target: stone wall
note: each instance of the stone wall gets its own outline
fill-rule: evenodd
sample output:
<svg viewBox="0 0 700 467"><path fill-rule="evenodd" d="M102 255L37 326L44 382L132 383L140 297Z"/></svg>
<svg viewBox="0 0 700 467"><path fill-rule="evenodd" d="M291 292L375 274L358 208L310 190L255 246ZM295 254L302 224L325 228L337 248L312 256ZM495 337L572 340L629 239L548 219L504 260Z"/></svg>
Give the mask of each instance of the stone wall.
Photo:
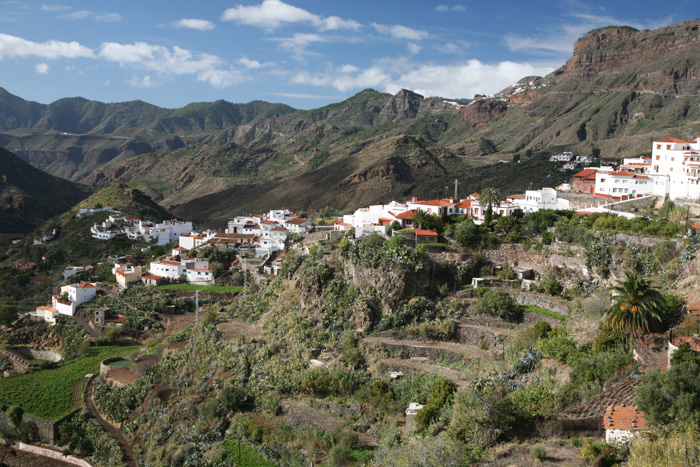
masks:
<svg viewBox="0 0 700 467"><path fill-rule="evenodd" d="M560 253L570 252L576 255L582 254L583 249L576 245L559 243L555 244L548 248L546 253L541 253L533 249L525 251L521 244L513 244L501 245L499 248L491 250L482 250L481 253L486 259L497 265L507 263L512 266L532 269L541 276L548 267L558 267L573 270L587 277L589 273L588 269L585 264L585 258L577 256L564 255Z"/></svg>
<svg viewBox="0 0 700 467"><path fill-rule="evenodd" d="M469 363L470 359L458 352L440 348L431 347L416 345L398 344L382 342L379 344L383 352L388 356L394 358L408 359L415 357L423 357L434 361L443 360L455 363L460 362Z"/></svg>
<svg viewBox="0 0 700 467"><path fill-rule="evenodd" d="M20 442L16 448L21 451L27 452L48 458L53 459L79 467L92 467L92 464L83 459L72 456L66 456L59 452L49 449L37 446L30 445Z"/></svg>
<svg viewBox="0 0 700 467"><path fill-rule="evenodd" d="M31 359L38 359L45 360L53 362L57 362L61 360L62 356L56 352L50 350L46 350L36 349L25 347L16 347L14 348L8 349L21 355L26 358Z"/></svg>
<svg viewBox="0 0 700 467"><path fill-rule="evenodd" d="M57 435L57 427L64 421L74 415L75 411L56 421L43 420L26 414L23 415L22 422L33 424L37 429L38 437L38 441L47 444L55 444ZM6 411L0 411L0 428L10 430L14 430L14 428L10 422Z"/></svg>

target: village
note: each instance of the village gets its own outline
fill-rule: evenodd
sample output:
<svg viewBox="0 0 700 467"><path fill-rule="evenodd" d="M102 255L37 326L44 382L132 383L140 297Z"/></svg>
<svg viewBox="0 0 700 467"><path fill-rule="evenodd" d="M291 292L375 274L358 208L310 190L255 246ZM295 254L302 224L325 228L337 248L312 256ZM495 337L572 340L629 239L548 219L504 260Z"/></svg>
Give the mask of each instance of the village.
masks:
<svg viewBox="0 0 700 467"><path fill-rule="evenodd" d="M700 140L688 142L669 138L654 142L651 157L625 158L621 165L587 168L573 175L572 182L503 196L491 188L459 198L455 182L455 197L426 200L417 197L359 208L348 214L325 217L299 216L286 209L274 209L264 214L231 217L223 231L199 230L188 220L148 220L108 208L83 208L74 216L85 219L99 214L105 220L93 223L88 232L95 243L126 239L141 248L139 257L122 253L111 255L102 263L67 266L49 301L19 315L55 326L64 316L98 339L135 322L130 290L160 291L163 286L183 285L189 287L188 295L174 295L180 304L167 306L169 311L156 320L150 316L140 331L158 330L160 320L192 323L171 312L178 307L197 312L195 324L199 323L199 293L219 287L234 296L235 306L243 309L250 283L256 291L289 276L289 264L300 258L312 257L325 249L349 251L365 242L405 247L438 263L454 259L458 272L464 263L472 269L465 284L449 278L438 295L478 303L484 291L504 289L523 306L532 307L530 323L539 318L556 327L573 317L572 307L562 290L580 287L577 275L590 281L599 267L578 256L589 255L581 245L555 245L552 225L536 232L542 239L535 253L522 245L502 245L506 250L480 251L478 261L457 252L468 244L434 226L438 223L454 224L466 222L483 228L484 236L494 224L505 234L509 219L526 222L529 217L541 219L555 211L565 216L615 215L630 220L640 215L635 203L700 198L700 188L694 189L700 176ZM561 414L566 423L579 423L586 434L596 433L610 445L621 447L651 428L646 415L634 403L634 392L640 382L639 375L620 375L612 390L581 408ZM445 345L371 336L362 338L367 342L380 342L393 358L382 370L393 382L409 376L414 357L392 355L394 346L426 360L434 352L452 359L458 352L503 353L503 337L516 335L512 323L484 321L487 328L502 329L505 334L489 335L467 318L460 331L467 343L446 351ZM695 334L678 336L671 331L650 334L631 342L635 366L671 371L675 353L700 352L700 338ZM102 361L100 375L109 387L128 387L140 380L166 356L187 348L189 340L172 341L155 356L111 357ZM420 415L430 404L411 401L405 407L402 429L406 436L426 425ZM309 368L329 369L327 352L314 351L305 357ZM91 306L98 297L119 300L128 296L127 306ZM460 386L465 384L462 372L432 364ZM686 304L682 312L693 318L700 314L700 300ZM34 240L43 246L61 237L61 231L54 231ZM20 368L26 358L10 349L2 353ZM255 337L261 332L238 320L228 320ZM571 152L552 156L557 165L575 160ZM38 265L32 262L15 266L23 272L32 272ZM109 270L109 280L97 276L98 272ZM671 249L678 251L681 244L676 238ZM230 288L232 275L242 279ZM226 254L227 261L216 260L216 254ZM229 328L221 324L216 328L228 333ZM578 161L589 164L596 159L583 159ZM183 298L195 304L182 305ZM664 242L654 240L653 248ZM23 371L36 369L28 364ZM6 376L18 373L8 370Z"/></svg>

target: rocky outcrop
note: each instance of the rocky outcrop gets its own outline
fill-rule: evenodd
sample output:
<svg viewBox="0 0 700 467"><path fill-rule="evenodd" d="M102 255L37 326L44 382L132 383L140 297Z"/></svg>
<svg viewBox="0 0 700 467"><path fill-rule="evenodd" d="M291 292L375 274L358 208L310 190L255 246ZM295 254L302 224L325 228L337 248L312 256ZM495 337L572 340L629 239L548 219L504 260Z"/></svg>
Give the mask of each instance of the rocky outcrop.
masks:
<svg viewBox="0 0 700 467"><path fill-rule="evenodd" d="M481 126L492 122L504 115L508 108L506 103L500 100L492 99L481 99L473 102L469 105L461 109L461 117L472 126Z"/></svg>
<svg viewBox="0 0 700 467"><path fill-rule="evenodd" d="M569 79L578 79L599 74L622 74L635 72L649 63L653 67L637 80L633 80L631 90L640 91L654 91L664 94L697 96L700 90L696 56L700 50L700 21L695 20L673 25L655 30L638 31L628 27L608 27L591 31L575 43L573 57L566 62L564 78ZM665 59L674 56L672 64Z"/></svg>

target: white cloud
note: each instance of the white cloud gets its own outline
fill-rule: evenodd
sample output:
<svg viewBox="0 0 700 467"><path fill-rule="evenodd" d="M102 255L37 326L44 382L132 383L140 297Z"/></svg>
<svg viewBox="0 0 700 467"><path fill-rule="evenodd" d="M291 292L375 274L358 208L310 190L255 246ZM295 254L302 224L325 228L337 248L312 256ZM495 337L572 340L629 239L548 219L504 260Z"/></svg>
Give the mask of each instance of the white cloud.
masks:
<svg viewBox="0 0 700 467"><path fill-rule="evenodd" d="M0 33L0 61L5 57L21 57L34 56L48 59L67 58L77 58L81 57L94 58L94 54L92 50L74 41L70 42L64 42L51 39L42 43L38 43L14 36Z"/></svg>
<svg viewBox="0 0 700 467"><path fill-rule="evenodd" d="M97 14L95 15L95 19L102 22L119 22L123 19L122 18L121 14L117 13L108 13L104 14Z"/></svg>
<svg viewBox="0 0 700 467"><path fill-rule="evenodd" d="M93 13L87 10L77 10L79 11L74 11L70 13L63 14L58 16L58 18L62 19L75 20L84 19L92 15Z"/></svg>
<svg viewBox="0 0 700 467"><path fill-rule="evenodd" d="M403 88L412 90L425 96L437 96L453 98L467 98L477 94L493 94L513 84L524 76L533 75L544 75L554 70L558 64L550 63L528 63L502 62L495 64L487 64L474 59L461 64L440 66L412 64L406 62L386 61L355 73L345 73L340 69L335 69L325 73L313 74L306 72L298 73L291 78L290 83L316 86L331 87L343 93L360 90L369 87L383 90L392 94Z"/></svg>
<svg viewBox="0 0 700 467"><path fill-rule="evenodd" d="M46 63L40 63L35 65L35 71L40 74L48 74L49 69L49 65Z"/></svg>
<svg viewBox="0 0 700 467"><path fill-rule="evenodd" d="M409 54L414 55L418 54L422 49L423 48L418 45L413 43L409 43L407 46L407 51L408 49Z"/></svg>
<svg viewBox="0 0 700 467"><path fill-rule="evenodd" d="M83 19L92 18L98 21L105 22L118 22L122 20L121 14L117 13L97 13L87 10L79 10L57 16L61 19L74 20L79 20Z"/></svg>
<svg viewBox="0 0 700 467"><path fill-rule="evenodd" d="M519 36L510 34L505 36L505 42L508 48L513 51L540 52L554 53L566 57L572 53L574 44L578 39L593 29L613 25L628 25L640 29L654 29L674 23L674 17L670 16L642 23L632 20L625 20L609 16L603 16L584 13L575 13L569 16L579 21L574 23L561 22L559 27L554 29L552 33L542 36Z"/></svg>
<svg viewBox="0 0 700 467"><path fill-rule="evenodd" d="M257 69L262 67L262 64L256 60L252 60L247 58L248 57L243 57L236 61L238 63L249 69Z"/></svg>
<svg viewBox="0 0 700 467"><path fill-rule="evenodd" d="M372 23L372 25L378 33L393 37L397 39L402 39L418 41L419 40L426 39L429 35L427 31L413 29L402 25L397 25L389 26L376 23Z"/></svg>
<svg viewBox="0 0 700 467"><path fill-rule="evenodd" d="M182 19L173 24L175 27L180 28L194 29L202 31L206 31L214 29L215 25L211 21L200 19Z"/></svg>
<svg viewBox="0 0 700 467"><path fill-rule="evenodd" d="M58 11L64 11L72 9L72 7L65 5L54 5L42 4L40 8L43 11L55 12Z"/></svg>
<svg viewBox="0 0 700 467"><path fill-rule="evenodd" d="M197 81L204 81L208 82L217 89L222 89L242 82L244 79L243 75L238 71L231 68L229 70L211 69L206 70L198 74Z"/></svg>
<svg viewBox="0 0 700 467"><path fill-rule="evenodd" d="M224 61L218 56L204 53L194 54L190 51L176 46L171 49L163 46L139 42L131 44L122 44L111 42L107 42L102 44L99 54L100 57L108 61L116 62L123 66L130 66L156 73L160 76L181 75L196 75L196 80L210 83L213 87L222 88L227 87L243 81L243 75L238 71L232 68L224 69ZM148 84L152 83L150 75Z"/></svg>
<svg viewBox="0 0 700 467"><path fill-rule="evenodd" d="M466 11L466 8L462 5L457 4L457 5L450 6L446 5L439 5L434 9L439 12L458 11Z"/></svg>
<svg viewBox="0 0 700 467"><path fill-rule="evenodd" d="M324 18L308 11L283 2L279 0L264 0L260 5L252 6L237 5L236 7L225 10L222 16L223 21L232 21L242 24L260 27L266 30L271 31L285 24L300 23L308 23L323 31L344 29L349 30L358 30L362 26L357 22L350 19L345 19L335 16Z"/></svg>
<svg viewBox="0 0 700 467"><path fill-rule="evenodd" d="M329 38L317 34L307 33L296 33L294 36L286 38L273 38L272 40L280 42L280 48L292 53L292 57L298 60L302 60L303 57L310 54L306 49L307 46L313 43L329 42Z"/></svg>
<svg viewBox="0 0 700 467"><path fill-rule="evenodd" d="M151 80L151 75L146 75L139 79L135 77L128 81L127 83L134 87L141 88L152 88L157 86L157 84Z"/></svg>

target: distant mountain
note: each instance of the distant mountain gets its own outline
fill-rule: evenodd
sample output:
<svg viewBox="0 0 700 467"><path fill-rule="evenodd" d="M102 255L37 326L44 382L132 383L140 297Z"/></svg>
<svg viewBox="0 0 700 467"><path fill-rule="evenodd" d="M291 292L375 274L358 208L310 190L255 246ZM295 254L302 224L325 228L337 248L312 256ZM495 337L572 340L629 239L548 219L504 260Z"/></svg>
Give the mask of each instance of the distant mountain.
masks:
<svg viewBox="0 0 700 467"><path fill-rule="evenodd" d="M83 186L48 174L32 166L8 151L0 148L0 233L28 233L47 219L64 212L80 201L88 197L91 191L89 187Z"/></svg>
<svg viewBox="0 0 700 467"><path fill-rule="evenodd" d="M47 105L26 101L0 88L0 135L0 145L14 152L34 165L64 178L78 180L80 176L112 160L135 155L180 148L214 132L236 125L243 125L262 118L293 112L293 108L286 105L255 101L244 104L234 104L221 100L210 103L193 103L179 109L165 109L140 101L107 104L80 98L64 98Z"/></svg>
<svg viewBox="0 0 700 467"><path fill-rule="evenodd" d="M99 104L79 99L62 100L44 107L6 96L1 100L0 119L6 131L0 134L0 145L19 147L21 156L52 173L100 187L122 182L136 187L179 215L202 221L220 221L231 215L278 206L293 209L315 209L327 205L346 208L412 194L424 197L446 196L457 178L464 193L479 190L490 184L508 191L523 190L535 181L553 186L560 177L553 166L523 159L524 163L507 168L492 163L532 149L536 155L565 150L587 155L596 146L609 158L650 153L651 140L668 136L691 137L700 133L700 21L690 21L651 31L638 31L628 27L609 27L592 31L577 41L570 61L546 77L526 77L492 97L477 96L467 106L456 106L438 97L426 98L405 89L394 95L366 90L344 101L313 110L299 111L262 102L238 106L220 101L169 111L143 103ZM69 128L82 134L61 134ZM26 129L9 129L20 122Z"/></svg>

